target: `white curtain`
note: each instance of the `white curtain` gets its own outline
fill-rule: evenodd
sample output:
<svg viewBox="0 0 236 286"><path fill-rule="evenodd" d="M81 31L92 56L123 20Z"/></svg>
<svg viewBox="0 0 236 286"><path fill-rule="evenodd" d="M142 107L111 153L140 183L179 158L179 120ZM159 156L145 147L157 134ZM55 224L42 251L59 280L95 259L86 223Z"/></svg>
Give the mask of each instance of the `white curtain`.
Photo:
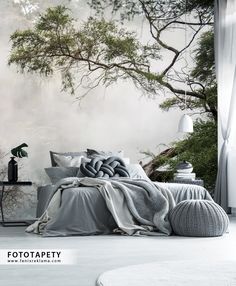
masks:
<svg viewBox="0 0 236 286"><path fill-rule="evenodd" d="M215 0L215 49L216 71L218 87L218 112L219 116L218 123L218 141L219 155L218 172L214 199L219 204L227 211L229 206L229 191L228 164L230 145L233 145L232 128L236 129L236 119L235 115L236 111L236 0ZM236 173L235 176L235 193L236 191Z"/></svg>

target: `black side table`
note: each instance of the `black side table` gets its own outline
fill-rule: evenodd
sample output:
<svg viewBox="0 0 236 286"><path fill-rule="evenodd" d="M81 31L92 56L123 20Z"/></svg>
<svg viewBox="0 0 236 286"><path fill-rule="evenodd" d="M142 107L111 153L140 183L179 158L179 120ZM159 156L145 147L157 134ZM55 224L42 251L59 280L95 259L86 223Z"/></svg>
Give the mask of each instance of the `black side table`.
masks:
<svg viewBox="0 0 236 286"><path fill-rule="evenodd" d="M32 184L32 182L28 181L20 181L14 182L4 181L0 181L0 188L1 186L0 193L0 204L2 220L0 223L5 227L14 226L26 226L30 224L25 221L5 221L4 216L3 201L4 193L6 192L5 188L9 186L31 186Z"/></svg>

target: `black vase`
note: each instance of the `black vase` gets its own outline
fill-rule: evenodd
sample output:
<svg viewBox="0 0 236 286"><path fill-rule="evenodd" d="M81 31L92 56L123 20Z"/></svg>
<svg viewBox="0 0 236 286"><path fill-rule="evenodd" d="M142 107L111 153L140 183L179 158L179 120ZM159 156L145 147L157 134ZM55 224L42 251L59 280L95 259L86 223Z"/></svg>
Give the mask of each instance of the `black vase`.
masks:
<svg viewBox="0 0 236 286"><path fill-rule="evenodd" d="M18 165L16 161L13 159L16 157L11 157L11 159L8 164L8 181L11 182L17 182L18 178Z"/></svg>

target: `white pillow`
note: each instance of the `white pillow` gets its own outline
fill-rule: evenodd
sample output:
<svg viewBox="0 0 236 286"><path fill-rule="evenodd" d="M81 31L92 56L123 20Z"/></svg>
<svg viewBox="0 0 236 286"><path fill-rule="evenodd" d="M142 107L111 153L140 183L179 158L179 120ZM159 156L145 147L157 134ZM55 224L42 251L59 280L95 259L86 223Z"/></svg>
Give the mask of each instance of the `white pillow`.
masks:
<svg viewBox="0 0 236 286"><path fill-rule="evenodd" d="M83 162L90 162L91 159L88 158L83 156L69 156L54 154L54 159L58 166L61 167L77 167L79 168Z"/></svg>
<svg viewBox="0 0 236 286"><path fill-rule="evenodd" d="M129 165L130 163L130 158L122 158L123 162L124 160L125 165Z"/></svg>
<svg viewBox="0 0 236 286"><path fill-rule="evenodd" d="M138 179L142 179L150 181L150 180L144 170L140 164L131 164L126 166L129 172L130 176L130 178Z"/></svg>

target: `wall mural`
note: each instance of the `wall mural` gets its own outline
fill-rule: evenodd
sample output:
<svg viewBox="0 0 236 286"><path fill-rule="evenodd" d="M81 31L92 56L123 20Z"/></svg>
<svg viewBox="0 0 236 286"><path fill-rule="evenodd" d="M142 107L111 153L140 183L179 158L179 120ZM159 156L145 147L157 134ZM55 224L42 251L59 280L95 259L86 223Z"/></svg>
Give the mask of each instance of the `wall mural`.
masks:
<svg viewBox="0 0 236 286"><path fill-rule="evenodd" d="M199 158L203 160L203 153L193 156L192 146L199 145L198 135L205 131L212 139L207 145L205 141L200 144L211 149L211 158L205 158L206 164L215 160L215 129L217 113L216 106L214 67L211 50L212 38L212 7L185 7L172 2L176 9L170 9L160 2L144 1L143 6L137 4L135 0L124 1L48 0L44 1L26 0L8 0L0 2L1 34L0 46L1 56L0 153L0 170L1 180L6 177L7 164L10 158L10 150L23 142L27 142L29 157L19 160L19 180L33 180L33 186L26 189L13 188L5 200L8 216L35 217L36 187L49 182L43 170L50 165L49 150L60 151L79 151L88 148L95 148L107 150L124 150L126 156L134 163L145 158L141 151L154 155L168 148L167 160L155 160L145 168L156 179L156 168L165 162L171 165L176 164L176 154L180 155L177 160L189 158L201 175L206 173L204 168L200 167ZM178 142L177 125L183 109L187 109L188 113L203 114L203 121L196 120L196 133L183 141ZM164 19L158 11L165 11L165 18L169 19L186 8L188 33L184 32L183 22L171 23ZM215 166L207 173L208 177L214 176ZM209 62L201 60L209 55ZM169 144L177 139L176 145ZM108 10L102 9L108 4Z"/></svg>

